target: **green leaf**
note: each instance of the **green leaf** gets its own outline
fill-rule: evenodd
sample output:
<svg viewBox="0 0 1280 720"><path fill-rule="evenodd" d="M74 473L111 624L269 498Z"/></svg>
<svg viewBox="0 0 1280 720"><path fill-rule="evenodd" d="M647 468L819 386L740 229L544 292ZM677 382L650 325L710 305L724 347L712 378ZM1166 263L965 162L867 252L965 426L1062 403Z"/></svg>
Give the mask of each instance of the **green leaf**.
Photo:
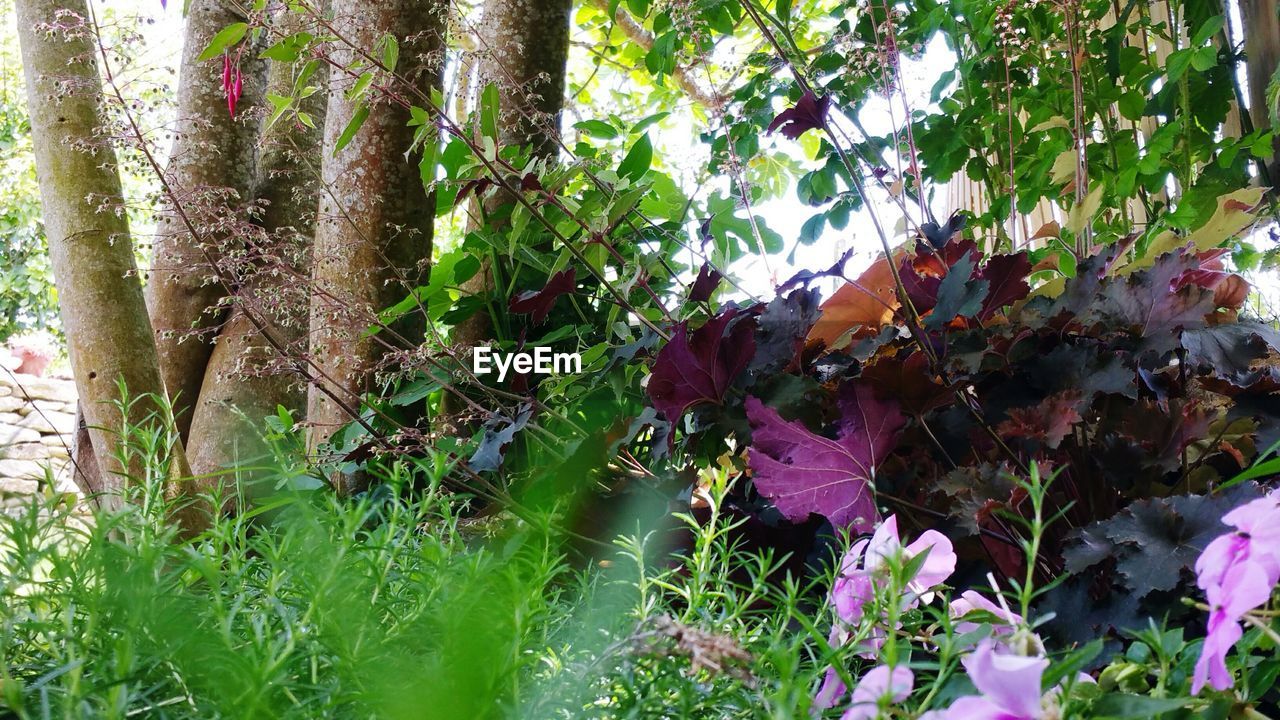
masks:
<svg viewBox="0 0 1280 720"><path fill-rule="evenodd" d="M1184 49L1178 50L1170 54L1166 60L1166 73L1170 82L1177 82L1185 73L1187 68L1191 61L1194 50L1189 49Z"/></svg>
<svg viewBox="0 0 1280 720"><path fill-rule="evenodd" d="M1120 97L1118 103L1118 108L1122 117L1129 120L1138 120L1143 116L1146 106L1146 98L1139 90L1131 90Z"/></svg>
<svg viewBox="0 0 1280 720"><path fill-rule="evenodd" d="M239 22L228 26L219 31L211 40L208 46L197 56L197 61L202 62L213 58L223 53L243 39L248 29L247 23Z"/></svg>
<svg viewBox="0 0 1280 720"><path fill-rule="evenodd" d="M1212 46L1196 49L1191 58L1191 66L1196 70L1202 72L1206 71L1217 65L1217 48Z"/></svg>
<svg viewBox="0 0 1280 720"><path fill-rule="evenodd" d="M1090 717L1103 718L1151 718L1163 713L1183 708L1188 703L1188 699L1170 698L1159 698L1139 695L1119 694L1110 694L1103 697L1093 705Z"/></svg>
<svg viewBox="0 0 1280 720"><path fill-rule="evenodd" d="M593 119L589 119L576 123L573 127L590 136L608 140L618 137L619 131L608 123L601 120Z"/></svg>
<svg viewBox="0 0 1280 720"><path fill-rule="evenodd" d="M1071 208L1068 214L1068 219L1064 229L1068 230L1074 234L1079 234L1090 224L1100 207L1105 186L1098 182L1085 198Z"/></svg>
<svg viewBox="0 0 1280 720"><path fill-rule="evenodd" d="M1219 14L1207 19L1196 32L1191 41L1191 46L1196 47L1201 46L1220 31L1221 31L1225 23L1225 15Z"/></svg>
<svg viewBox="0 0 1280 720"><path fill-rule="evenodd" d="M654 150L647 134L641 136L632 146L619 165L617 173L622 178L627 178L633 181L637 181L647 173L651 165Z"/></svg>
<svg viewBox="0 0 1280 720"><path fill-rule="evenodd" d="M489 82L481 93L481 136L491 139L496 144L498 137L499 107L499 91L497 85Z"/></svg>
<svg viewBox="0 0 1280 720"><path fill-rule="evenodd" d="M335 143L333 152L335 155L349 144L364 123L367 119L369 114L369 109L365 104L357 108L352 117L339 136Z"/></svg>
<svg viewBox="0 0 1280 720"><path fill-rule="evenodd" d="M399 54L398 42L394 36L389 34L383 37L383 66L387 72L394 72L397 65Z"/></svg>
<svg viewBox="0 0 1280 720"><path fill-rule="evenodd" d="M1104 642L1101 638L1095 640L1077 649L1047 668L1042 678L1042 688L1047 690L1056 686L1062 681L1080 671L1094 659L1103 650Z"/></svg>
<svg viewBox="0 0 1280 720"><path fill-rule="evenodd" d="M367 89L372 83L374 76L372 72L365 72L359 76L355 83L347 92L345 96L348 101L356 101Z"/></svg>
<svg viewBox="0 0 1280 720"><path fill-rule="evenodd" d="M804 245L810 245L818 239L825 228L826 222L826 213L820 213L813 216L802 225L799 237L799 242Z"/></svg>
<svg viewBox="0 0 1280 720"><path fill-rule="evenodd" d="M664 34L655 39L645 58L645 66L653 75L669 75L675 71L676 67L675 51L677 40L677 33L673 31Z"/></svg>
<svg viewBox="0 0 1280 720"><path fill-rule="evenodd" d="M261 53L260 58L275 60L282 62L294 62L299 58L302 52L315 37L309 33L300 32L284 38Z"/></svg>

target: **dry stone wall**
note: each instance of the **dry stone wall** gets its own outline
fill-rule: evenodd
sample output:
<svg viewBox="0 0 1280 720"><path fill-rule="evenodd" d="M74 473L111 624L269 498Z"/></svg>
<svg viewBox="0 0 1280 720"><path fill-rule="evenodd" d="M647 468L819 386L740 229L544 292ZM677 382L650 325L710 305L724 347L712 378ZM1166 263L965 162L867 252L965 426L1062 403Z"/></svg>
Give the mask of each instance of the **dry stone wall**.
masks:
<svg viewBox="0 0 1280 720"><path fill-rule="evenodd" d="M52 478L54 490L58 492L78 492L70 476L69 457L75 423L76 393L74 382L69 378L37 376L13 372L7 368L0 368L0 507L11 507L23 503L32 495L41 492L48 478Z"/></svg>

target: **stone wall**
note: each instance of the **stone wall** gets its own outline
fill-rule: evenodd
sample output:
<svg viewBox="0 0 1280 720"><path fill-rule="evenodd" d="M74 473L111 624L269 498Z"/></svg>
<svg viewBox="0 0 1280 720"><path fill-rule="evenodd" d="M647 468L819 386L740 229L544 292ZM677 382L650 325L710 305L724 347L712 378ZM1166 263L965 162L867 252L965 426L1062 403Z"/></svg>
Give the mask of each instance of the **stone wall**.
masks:
<svg viewBox="0 0 1280 720"><path fill-rule="evenodd" d="M9 507L23 502L28 496L40 492L50 470L54 479L54 490L58 492L78 492L70 476L69 457L75 421L76 393L74 382L68 378L44 377L12 372L0 366L0 507Z"/></svg>

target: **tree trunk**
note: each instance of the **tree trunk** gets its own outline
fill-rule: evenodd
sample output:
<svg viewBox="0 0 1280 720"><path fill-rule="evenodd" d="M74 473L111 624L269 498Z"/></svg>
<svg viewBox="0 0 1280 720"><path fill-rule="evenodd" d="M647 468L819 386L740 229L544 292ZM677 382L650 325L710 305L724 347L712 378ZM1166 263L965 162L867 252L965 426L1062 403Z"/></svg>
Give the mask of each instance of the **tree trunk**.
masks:
<svg viewBox="0 0 1280 720"><path fill-rule="evenodd" d="M16 7L34 151L43 208L45 229L69 354L101 481L101 503L109 507L119 504L119 492L129 480L141 477L141 458L122 466L117 453L118 433L126 425L151 423L164 408L153 400L164 395L155 346L145 306L126 218L121 210L123 201L114 150L97 140L102 92L91 35L81 23L88 15L84 0L17 0ZM185 475L185 461L180 442L172 448L175 474ZM134 401L126 417L118 404L121 381Z"/></svg>
<svg viewBox="0 0 1280 720"><path fill-rule="evenodd" d="M207 486L212 486L224 470L264 455L261 420L282 405L298 418L305 409L306 388L293 364L304 355L308 310L306 279L310 272L310 255L319 193L320 131L282 119L273 128L265 128L259 146L254 195L262 209L258 220L263 230L262 261L237 297L230 317L219 333L202 380L199 400L193 414L188 451L193 473ZM294 67L291 63L273 62L268 67L266 93L288 96L292 92ZM305 30L318 34L304 14L281 9L279 33L289 35ZM300 108L319 124L323 123L326 103L321 92L304 99ZM284 347L283 356L263 335L246 313L266 324L274 339ZM321 70L313 81L323 85L325 74Z"/></svg>
<svg viewBox="0 0 1280 720"><path fill-rule="evenodd" d="M216 33L232 23L246 21L235 0L192 0L187 19L178 90L177 129L165 178L172 192L159 223L146 295L163 374L181 436L186 441L214 342L215 330L225 317L226 309L222 304L228 289L216 279L209 260L222 256L220 245L236 232L216 230L243 220L242 206L249 199L254 175L254 150L259 125L244 110L259 93L261 63L254 48L246 44L239 60L246 87L235 115L230 114L222 84L223 63L217 60L196 61ZM203 245L188 233L179 209L204 233Z"/></svg>
<svg viewBox="0 0 1280 720"><path fill-rule="evenodd" d="M1273 127L1270 120L1271 110L1267 97L1267 87L1280 62L1280 19L1276 0L1241 0L1240 4L1247 61L1247 77L1250 105L1250 119L1255 130ZM1280 179L1280 138L1273 142L1273 155L1266 160L1270 182L1274 184Z"/></svg>
<svg viewBox="0 0 1280 720"><path fill-rule="evenodd" d="M557 155L560 118L564 103L566 66L569 40L569 20L572 4L569 0L486 0L480 25L476 55L478 59L478 91L490 83L497 86L501 113L498 143L500 147L529 145L535 157L548 158ZM455 327L452 336L454 343L465 349L493 338L492 319L481 310ZM463 286L463 290L475 294L490 292L494 284L492 269L487 265ZM490 200L485 209L490 212L509 200L500 194Z"/></svg>
<svg viewBox="0 0 1280 720"><path fill-rule="evenodd" d="M368 117L348 145L337 151L338 140L360 106L345 96L354 81L351 77L332 78L326 117L322 175L325 189L316 226L311 313L311 356L325 389L349 406L357 407L363 394L375 390L375 375L388 343L401 347L420 343L424 329L423 318L414 315L392 328L400 340L385 330L372 337L366 330L377 323L377 312L400 300L425 279L431 258L434 200L425 194L416 161L405 156L412 145L414 128L406 126L411 116L404 107L376 94L369 99ZM395 73L425 93L441 84L440 52L446 7L435 0L335 0L335 28L344 41L335 42L334 59L343 67L350 67L356 59L351 46L371 51L388 32L399 40L399 61ZM353 418L318 387L311 387L308 398L308 421L312 424L311 445L316 447ZM358 490L359 478L343 478L340 491Z"/></svg>

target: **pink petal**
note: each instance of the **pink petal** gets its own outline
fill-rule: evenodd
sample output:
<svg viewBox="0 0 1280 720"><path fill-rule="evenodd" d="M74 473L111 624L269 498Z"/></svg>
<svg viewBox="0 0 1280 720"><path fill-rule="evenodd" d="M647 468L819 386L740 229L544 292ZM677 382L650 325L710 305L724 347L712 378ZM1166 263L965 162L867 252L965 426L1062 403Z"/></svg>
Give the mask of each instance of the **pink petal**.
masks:
<svg viewBox="0 0 1280 720"><path fill-rule="evenodd" d="M984 611L995 616L1000 620L992 626L996 635L1012 633L1012 626L1016 625L1022 621L1021 616L1005 609L976 591L968 590L961 594L959 598L954 599L949 607L949 613L952 618L962 618L975 611ZM971 632L980 628L979 624L972 622L960 622L955 625L955 631L960 634Z"/></svg>
<svg viewBox="0 0 1280 720"><path fill-rule="evenodd" d="M1047 659L996 653L997 644L988 638L980 644L973 654L962 660L971 680L978 689L1000 708L1015 717L1036 718L1039 714L1041 703L1041 680L1043 672L1049 663Z"/></svg>
<svg viewBox="0 0 1280 720"><path fill-rule="evenodd" d="M828 667L823 681L813 701L812 709L819 712L835 706L846 693L847 689L834 667Z"/></svg>
<svg viewBox="0 0 1280 720"><path fill-rule="evenodd" d="M913 558L928 549L928 555L911 584L913 589L921 593L945 581L954 572L957 560L951 541L945 535L933 530L928 530L906 547L907 555Z"/></svg>
<svg viewBox="0 0 1280 720"><path fill-rule="evenodd" d="M1206 637L1200 656L1195 666L1193 674L1192 694L1198 694L1207 682L1216 690L1224 690L1233 686L1233 679L1225 664L1225 657L1244 633L1237 622L1223 623Z"/></svg>

